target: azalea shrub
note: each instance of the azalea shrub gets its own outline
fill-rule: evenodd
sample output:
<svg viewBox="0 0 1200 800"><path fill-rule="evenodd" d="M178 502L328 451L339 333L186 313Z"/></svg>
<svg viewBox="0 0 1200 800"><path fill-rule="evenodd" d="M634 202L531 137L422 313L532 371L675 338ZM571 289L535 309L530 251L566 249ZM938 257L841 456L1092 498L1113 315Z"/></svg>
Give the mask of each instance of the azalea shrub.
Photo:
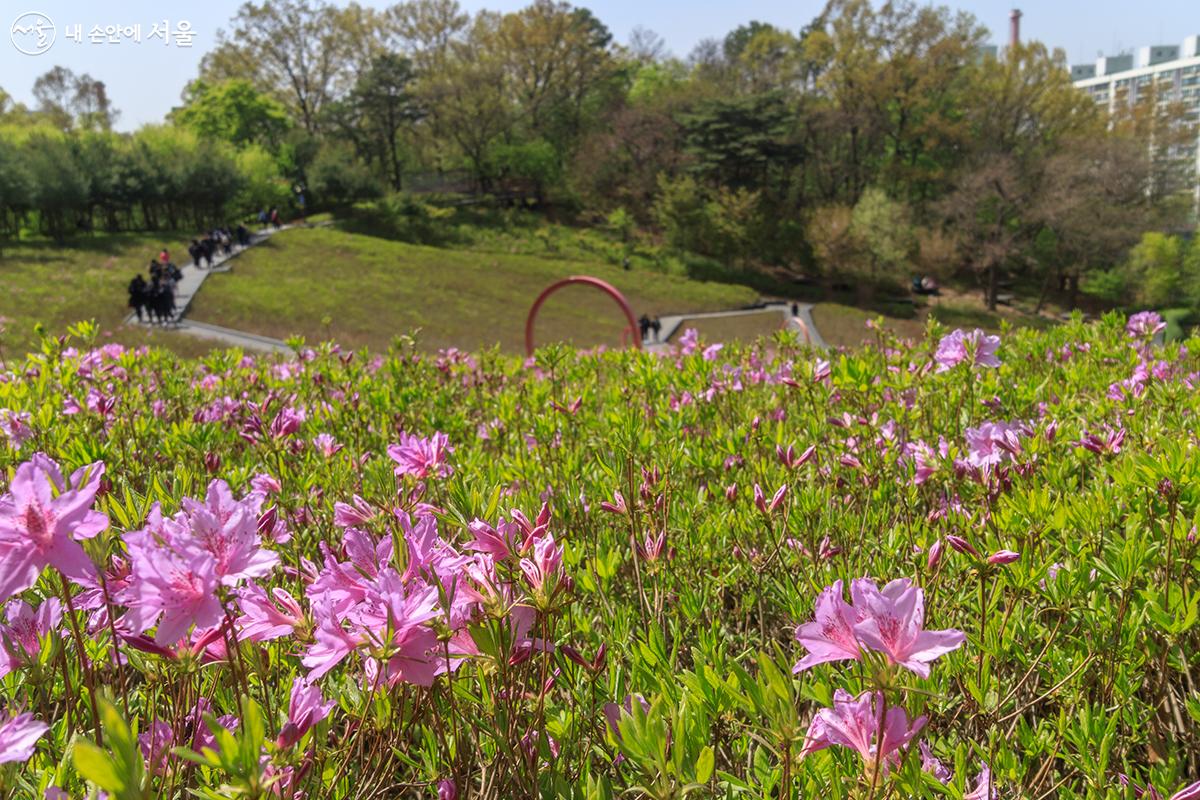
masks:
<svg viewBox="0 0 1200 800"><path fill-rule="evenodd" d="M27 798L656 798L1191 798L1200 796L1200 582L1198 576L1200 341L1156 346L1162 320L1147 314L995 335L930 327L923 342L902 342L876 327L874 345L836 354L811 351L786 337L723 348L689 333L667 354L544 349L525 362L495 353L423 352L403 338L386 355L296 344L293 358L222 352L189 362L165 352L96 345L87 324L4 366L0 382L0 796Z"/></svg>

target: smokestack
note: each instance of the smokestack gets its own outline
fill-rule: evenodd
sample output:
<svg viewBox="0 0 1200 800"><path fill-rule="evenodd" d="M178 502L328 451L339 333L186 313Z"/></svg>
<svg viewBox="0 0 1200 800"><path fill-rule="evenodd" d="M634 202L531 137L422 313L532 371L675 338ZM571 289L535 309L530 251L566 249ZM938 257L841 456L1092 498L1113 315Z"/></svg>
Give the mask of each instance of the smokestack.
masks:
<svg viewBox="0 0 1200 800"><path fill-rule="evenodd" d="M1020 20L1022 16L1022 12L1018 9L1013 9L1010 16L1010 47L1015 50L1020 45Z"/></svg>

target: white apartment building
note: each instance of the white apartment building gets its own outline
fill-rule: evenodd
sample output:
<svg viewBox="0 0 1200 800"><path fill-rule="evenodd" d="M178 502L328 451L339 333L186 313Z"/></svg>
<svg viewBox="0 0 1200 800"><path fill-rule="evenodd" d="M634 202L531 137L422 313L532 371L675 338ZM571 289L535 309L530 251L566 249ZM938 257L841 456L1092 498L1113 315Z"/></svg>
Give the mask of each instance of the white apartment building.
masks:
<svg viewBox="0 0 1200 800"><path fill-rule="evenodd" d="M1200 208L1200 35L1191 35L1181 45L1159 45L1140 48L1136 53L1101 57L1095 63L1072 66L1071 77L1074 84L1088 93L1111 113L1123 104L1133 104L1153 91L1161 104L1180 102L1187 107L1187 119L1197 126L1197 138L1194 146L1196 171L1193 175L1197 207Z"/></svg>

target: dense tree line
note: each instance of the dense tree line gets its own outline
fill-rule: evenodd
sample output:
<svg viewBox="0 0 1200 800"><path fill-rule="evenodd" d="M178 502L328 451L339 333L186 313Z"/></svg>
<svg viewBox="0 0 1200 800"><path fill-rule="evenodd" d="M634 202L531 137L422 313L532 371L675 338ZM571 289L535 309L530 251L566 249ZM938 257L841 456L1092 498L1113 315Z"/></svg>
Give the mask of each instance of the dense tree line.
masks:
<svg viewBox="0 0 1200 800"><path fill-rule="evenodd" d="M697 46L687 58L673 57L656 34L639 28L622 46L590 11L552 0L538 0L515 13L466 12L453 0L408 0L381 10L314 0L269 0L242 5L164 126L121 137L106 133L112 120L102 86L86 76L51 75L43 79L33 130L4 145L46 156L0 155L56 174L0 176L0 223L10 228L34 209L42 229L53 234L83 217L107 226L170 224L269 197L282 203L297 182L322 206L343 205L389 192L438 190L520 195L549 212L594 221L610 219L731 267L777 266L811 274L853 276L864 287L903 280L912 274L975 273L992 305L1006 275L1069 286L1125 270L1130 251L1145 231L1178 229L1194 211L1187 198L1197 179L1181 144L1192 134L1175 110L1148 97L1111 120L1070 83L1062 54L1031 42L996 57L984 55L985 30L969 15L903 0L876 7L867 0L833 0L798 32L754 22Z"/></svg>

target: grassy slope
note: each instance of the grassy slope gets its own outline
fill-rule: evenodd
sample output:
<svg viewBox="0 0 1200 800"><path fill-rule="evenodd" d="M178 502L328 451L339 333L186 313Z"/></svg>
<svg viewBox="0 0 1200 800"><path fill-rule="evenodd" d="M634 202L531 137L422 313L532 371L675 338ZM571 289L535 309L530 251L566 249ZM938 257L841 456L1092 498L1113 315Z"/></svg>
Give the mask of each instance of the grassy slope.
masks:
<svg viewBox="0 0 1200 800"><path fill-rule="evenodd" d="M893 316L837 303L818 303L812 310L813 321L825 341L832 346L852 347L874 339L874 334L865 326L868 320L882 317L884 328L903 338L919 340L924 336L926 317L931 316L947 327L980 328L994 332L998 331L1004 320L1016 327L1035 327L1044 328L1053 324L1050 320L1009 310L1002 313L987 312L981 305L974 305L962 300L947 301L943 300L939 304L916 310L908 317Z"/></svg>
<svg viewBox="0 0 1200 800"><path fill-rule="evenodd" d="M95 320L101 328L101 342L116 341L129 345L148 344L165 346L183 355L198 355L210 349L205 343L191 338L124 326L121 322L128 312L126 287L136 271L146 272L146 267L166 241L177 261L181 252L186 259L186 244L177 234L116 234L83 238L60 247L42 240L6 246L0 259L0 315L7 320L0 344L3 354L22 353L36 348L35 324L42 323L49 334L64 334L68 326L82 320Z"/></svg>
<svg viewBox="0 0 1200 800"><path fill-rule="evenodd" d="M755 292L744 287L700 282L638 270L626 271L605 263L572 261L517 254L475 252L418 246L330 229L308 229L282 233L238 259L232 273L210 277L194 302L191 318L279 338L298 333L312 342L331 338L347 346L385 347L393 336L422 327L421 342L426 348L479 348L498 343L507 351L522 350L525 315L538 293L555 279L574 274L587 274L609 281L626 295L636 315L732 308L754 300ZM613 301L594 290L570 286L548 300L538 316L538 342L562 339L580 345L619 344L624 323Z"/></svg>
<svg viewBox="0 0 1200 800"><path fill-rule="evenodd" d="M783 328L784 320L781 314L777 313L764 314L759 313L733 317L693 318L685 319L679 327L675 340L687 329L694 328L705 342L726 342L735 340L752 341L761 336L770 337Z"/></svg>

